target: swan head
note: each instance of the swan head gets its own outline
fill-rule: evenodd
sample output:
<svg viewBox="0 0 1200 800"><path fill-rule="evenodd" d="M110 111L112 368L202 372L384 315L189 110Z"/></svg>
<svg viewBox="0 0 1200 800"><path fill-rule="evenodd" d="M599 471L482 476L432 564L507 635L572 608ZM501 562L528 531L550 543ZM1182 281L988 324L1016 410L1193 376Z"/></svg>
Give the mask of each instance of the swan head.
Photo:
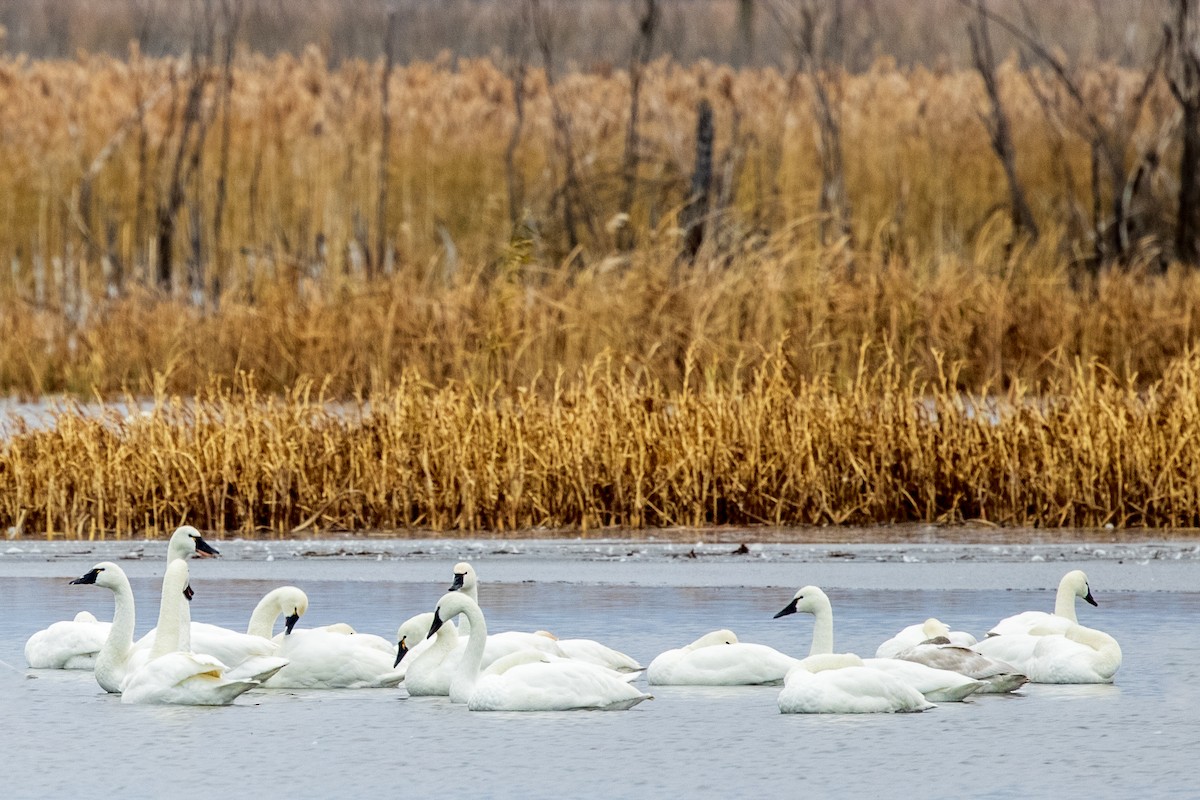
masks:
<svg viewBox="0 0 1200 800"><path fill-rule="evenodd" d="M922 624L922 632L926 640L940 637L944 638L948 637L950 630L948 625L935 618L929 618Z"/></svg>
<svg viewBox="0 0 1200 800"><path fill-rule="evenodd" d="M403 622L399 627L397 633L397 656L393 666L398 666L410 650L425 638L435 615L429 611L414 616ZM443 635L457 634L453 626L446 626L441 629Z"/></svg>
<svg viewBox="0 0 1200 800"><path fill-rule="evenodd" d="M814 615L823 610L830 608L830 602L827 595L818 587L809 585L799 589L794 596L791 602L780 611L774 615L774 619L797 613L809 613Z"/></svg>
<svg viewBox="0 0 1200 800"><path fill-rule="evenodd" d="M198 557L203 558L219 556L219 551L206 542L199 531L194 526L186 525L176 529L169 540L168 549L168 561L172 561L178 558Z"/></svg>
<svg viewBox="0 0 1200 800"><path fill-rule="evenodd" d="M477 604L467 595L460 591L455 590L446 593L438 603L426 638L432 637L447 622L472 608L478 610Z"/></svg>
<svg viewBox="0 0 1200 800"><path fill-rule="evenodd" d="M301 617L308 611L308 597L300 588L293 586L285 586L277 589L272 592L279 613L285 615L285 635L291 633Z"/></svg>
<svg viewBox="0 0 1200 800"><path fill-rule="evenodd" d="M1093 606L1098 606L1097 602L1092 595L1086 574L1081 570L1073 570L1065 575L1062 580L1060 585L1068 587L1074 594Z"/></svg>
<svg viewBox="0 0 1200 800"><path fill-rule="evenodd" d="M732 644L738 643L738 639L732 630L725 629L721 629L705 634L689 645L687 649L695 650L704 647Z"/></svg>
<svg viewBox="0 0 1200 800"><path fill-rule="evenodd" d="M477 579L476 573L472 566L466 562L459 562L454 566L452 586L447 590L450 592L464 590L468 590L476 585Z"/></svg>
<svg viewBox="0 0 1200 800"><path fill-rule="evenodd" d="M115 590L124 582L127 583L122 569L117 565L111 562L99 562L93 568L82 576L71 581L68 585L96 585Z"/></svg>

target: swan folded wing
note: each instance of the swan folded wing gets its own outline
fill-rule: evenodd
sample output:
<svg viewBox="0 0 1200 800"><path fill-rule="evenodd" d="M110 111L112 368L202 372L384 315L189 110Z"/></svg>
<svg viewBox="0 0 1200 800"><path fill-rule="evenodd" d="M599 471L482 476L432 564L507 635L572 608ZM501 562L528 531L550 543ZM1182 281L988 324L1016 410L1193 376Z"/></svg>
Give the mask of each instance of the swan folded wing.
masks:
<svg viewBox="0 0 1200 800"><path fill-rule="evenodd" d="M1064 636L1040 636L1028 665L1028 675L1033 682L1066 684L1111 683L1122 661L1122 652L1115 638L1103 632L1076 624L1072 626Z"/></svg>
<svg viewBox="0 0 1200 800"><path fill-rule="evenodd" d="M551 658L544 660L542 654L514 654L493 665L497 671L491 669L480 676L468 701L468 709L475 711L518 711L621 710L627 709L651 697L631 685L621 676L606 668L567 659Z"/></svg>
<svg viewBox="0 0 1200 800"><path fill-rule="evenodd" d="M404 673L394 668L394 652L381 650L368 640L360 639L360 634L348 635L315 629L295 630L286 637L276 654L280 657L290 662L264 684L269 688L371 688L397 686L404 678Z"/></svg>
<svg viewBox="0 0 1200 800"><path fill-rule="evenodd" d="M691 650L684 648L662 654L653 661L647 670L648 683L663 685L708 685L721 686L744 685L770 685L782 682L788 671L798 665L799 661L765 645L738 642L734 644L707 646Z"/></svg>
<svg viewBox="0 0 1200 800"><path fill-rule="evenodd" d="M782 713L880 713L920 711L935 707L917 690L886 673L866 667L852 666L813 672L800 667L789 673L778 699L778 707Z"/></svg>
<svg viewBox="0 0 1200 800"><path fill-rule="evenodd" d="M80 612L74 620L56 622L32 635L25 644L24 653L29 667L37 669L92 669L111 627L111 623L98 621L89 612Z"/></svg>
<svg viewBox="0 0 1200 800"><path fill-rule="evenodd" d="M626 654L606 646L599 642L587 639L561 639L556 642L560 650L569 658L602 666L624 673L634 673L642 671L643 667L634 659Z"/></svg>
<svg viewBox="0 0 1200 800"><path fill-rule="evenodd" d="M228 704L241 694L259 684L255 681L227 679L225 665L210 656L181 652L173 652L155 658L127 676L122 686L122 702L142 704L219 705Z"/></svg>
<svg viewBox="0 0 1200 800"><path fill-rule="evenodd" d="M984 687L984 683L951 670L942 669L915 662L897 659L864 659L865 666L882 671L913 687L924 695L927 700L938 702L959 702Z"/></svg>

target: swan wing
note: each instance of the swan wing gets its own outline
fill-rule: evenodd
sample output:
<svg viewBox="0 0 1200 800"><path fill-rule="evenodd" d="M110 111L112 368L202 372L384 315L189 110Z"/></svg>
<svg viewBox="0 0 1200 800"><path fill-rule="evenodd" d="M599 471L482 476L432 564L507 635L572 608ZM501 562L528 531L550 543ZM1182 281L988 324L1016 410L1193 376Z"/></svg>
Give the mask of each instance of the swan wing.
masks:
<svg viewBox="0 0 1200 800"><path fill-rule="evenodd" d="M208 656L175 651L150 660L143 666L128 675L122 687L122 702L144 704L224 705L232 702L237 696L258 685L255 681L228 679L225 664Z"/></svg>
<svg viewBox="0 0 1200 800"><path fill-rule="evenodd" d="M867 667L854 666L812 673L800 667L789 673L778 698L778 707L782 713L876 713L920 711L934 707L919 691L885 672Z"/></svg>
<svg viewBox="0 0 1200 800"><path fill-rule="evenodd" d="M718 686L776 684L782 681L788 672L798 664L798 660L767 646L749 642L702 647L694 650L682 649L661 654L647 668L647 681L653 685L714 685Z"/></svg>
<svg viewBox="0 0 1200 800"><path fill-rule="evenodd" d="M643 668L636 660L626 654L589 639L564 639L557 642L559 649L569 658L599 665L624 673L640 672Z"/></svg>
<svg viewBox="0 0 1200 800"><path fill-rule="evenodd" d="M102 648L112 624L108 622L99 622L89 612L82 612L73 620L56 622L32 635L25 644L24 653L29 667L37 669L93 669L97 655Z"/></svg>
<svg viewBox="0 0 1200 800"><path fill-rule="evenodd" d="M320 689L343 688L369 688L395 686L404 679L405 673L393 667L396 652L384 652L360 634L351 635L317 629L302 629L285 636L277 652L278 656L286 659L289 663L263 684L268 688L303 688Z"/></svg>
<svg viewBox="0 0 1200 800"><path fill-rule="evenodd" d="M559 711L584 709L625 710L651 697L631 685L619 674L598 666L566 659L542 660L545 656L515 654L505 660L523 662L510 664L500 672L489 671L481 675L468 701L468 709L475 711Z"/></svg>
<svg viewBox="0 0 1200 800"><path fill-rule="evenodd" d="M864 665L870 668L882 671L913 687L924 695L926 699L935 702L958 702L982 688L984 683L954 671L932 667L921 663L896 659L864 659Z"/></svg>

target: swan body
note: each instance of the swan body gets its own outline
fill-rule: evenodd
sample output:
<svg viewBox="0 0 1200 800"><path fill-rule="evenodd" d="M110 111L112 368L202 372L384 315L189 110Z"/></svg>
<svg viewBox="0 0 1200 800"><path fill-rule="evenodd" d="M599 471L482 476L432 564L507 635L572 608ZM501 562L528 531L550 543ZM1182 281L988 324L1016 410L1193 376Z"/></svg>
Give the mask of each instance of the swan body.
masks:
<svg viewBox="0 0 1200 800"><path fill-rule="evenodd" d="M850 654L839 654L836 661L817 656L817 663L807 659L788 673L777 701L781 713L828 713L843 714L909 712L921 711L935 707L916 689L886 672L863 666L861 660Z"/></svg>
<svg viewBox="0 0 1200 800"><path fill-rule="evenodd" d="M29 667L40 669L94 670L96 658L108 634L112 623L99 621L90 612L81 611L71 620L58 621L32 635L26 642L24 652Z"/></svg>
<svg viewBox="0 0 1200 800"><path fill-rule="evenodd" d="M814 615L813 638L807 663L811 664L810 659L859 659L852 665L885 673L918 691L928 700L959 701L981 688L983 683L957 673L910 662L897 662L893 659L862 659L852 654L835 654L833 650L833 616L832 605L827 595L818 587L806 586L798 590L789 604L774 616L777 618L800 612ZM879 687L873 687L870 692L875 692Z"/></svg>
<svg viewBox="0 0 1200 800"><path fill-rule="evenodd" d="M533 633L517 632L506 632L490 636L484 659L484 668L505 654L524 649L536 649L555 656L564 657L599 665L621 672L639 672L643 669L638 662L625 654L593 640L583 639L560 639L545 630ZM469 562L459 562L454 567L452 584L447 591L459 591L469 596L478 606L478 575ZM470 633L470 622L463 616L458 625L461 648L465 648L465 642ZM502 647L496 637L505 637L506 641Z"/></svg>
<svg viewBox="0 0 1200 800"><path fill-rule="evenodd" d="M603 710L625 710L651 697L629 684L623 676L603 667L553 656L540 651L520 651L508 654L492 664L486 671L481 670L481 663L488 636L485 618L477 603L462 592L448 592L438 603L429 635L434 636L445 623L460 615L468 618L470 631L465 653L450 687L451 702L465 703L471 711L555 711L584 709Z"/></svg>
<svg viewBox="0 0 1200 800"><path fill-rule="evenodd" d="M83 611L77 614L73 620L57 622L34 634L26 641L25 654L29 667L39 669L65 669L94 670L96 660L110 629L111 623L98 621L91 612ZM219 555L218 551L205 541L197 529L191 526L182 526L174 531L168 543L167 562L196 556L207 557Z"/></svg>
<svg viewBox="0 0 1200 800"><path fill-rule="evenodd" d="M943 637L938 637L898 652L894 658L910 661L945 670L951 670L982 682L982 686L976 691L980 694L1009 693L1028 683L1029 678L1008 663L989 657L969 648L952 644Z"/></svg>
<svg viewBox="0 0 1200 800"><path fill-rule="evenodd" d="M1039 633L1036 627L1033 633L1018 633L987 637L972 648L989 657L1009 663L1035 683L1074 684L1111 683L1122 662L1122 651L1114 637L1101 631L1074 624L1064 633Z"/></svg>
<svg viewBox="0 0 1200 800"><path fill-rule="evenodd" d="M1027 611L1003 619L988 631L988 636L1006 635L1017 633L1031 633L1035 627L1040 634L1064 634L1070 626L1078 624L1075 603L1076 596L1093 606L1098 605L1091 592L1086 574L1080 570L1072 570L1064 575L1059 584L1056 594L1055 609L1053 613L1038 611Z"/></svg>
<svg viewBox="0 0 1200 800"><path fill-rule="evenodd" d="M899 652L936 637L946 637L950 643L961 646L971 646L977 641L975 637L963 631L951 631L948 625L935 618L930 617L922 624L908 626L879 646L875 654L876 658L895 658Z"/></svg>
<svg viewBox="0 0 1200 800"><path fill-rule="evenodd" d="M732 631L722 629L706 634L685 647L665 651L653 659L647 669L647 680L652 685L699 685L722 686L747 685L772 685L781 683L789 671L797 666L799 661L768 646L757 644L740 642Z"/></svg>
<svg viewBox="0 0 1200 800"><path fill-rule="evenodd" d="M184 594L188 587L188 567L185 559L170 562L164 576L158 626L159 634L145 664L128 674L122 684L122 703L197 705L227 705L242 693L259 685L256 679L232 679L226 676L226 666L213 656L196 654L182 650L188 618ZM278 670L285 662L279 661L273 668Z"/></svg>
<svg viewBox="0 0 1200 800"><path fill-rule="evenodd" d="M460 625L457 632L452 624L442 624L434 636L426 639L428 646L414 647L414 653L403 658L409 665L405 672L405 684L410 696L446 696L466 654L469 636L463 637ZM522 652L540 652L549 657L565 658L552 637L520 632L503 632L487 636L480 667L484 670L500 659ZM426 632L433 626L431 616Z"/></svg>

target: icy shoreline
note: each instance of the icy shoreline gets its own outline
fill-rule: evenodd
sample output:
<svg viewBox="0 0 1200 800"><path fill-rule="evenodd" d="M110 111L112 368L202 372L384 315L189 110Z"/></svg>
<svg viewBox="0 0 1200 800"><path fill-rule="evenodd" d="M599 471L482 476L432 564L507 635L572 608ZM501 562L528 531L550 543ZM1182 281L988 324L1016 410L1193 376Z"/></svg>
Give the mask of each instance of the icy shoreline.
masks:
<svg viewBox="0 0 1200 800"><path fill-rule="evenodd" d="M809 582L834 587L889 590L1002 589L1053 588L1066 568L1083 567L1095 586L1110 590L1194 591L1200 584L1200 544L1193 539L1116 543L960 544L956 543L818 544L747 543L746 548L728 543L688 543L619 539L399 539L243 540L211 540L222 552L221 558L194 565L193 575L245 580L446 581L452 562L469 559L494 582L542 581L677 586L794 586ZM135 540L89 542L17 540L0 545L0 577L66 577L100 560L118 561L131 576L161 574L166 542Z"/></svg>

